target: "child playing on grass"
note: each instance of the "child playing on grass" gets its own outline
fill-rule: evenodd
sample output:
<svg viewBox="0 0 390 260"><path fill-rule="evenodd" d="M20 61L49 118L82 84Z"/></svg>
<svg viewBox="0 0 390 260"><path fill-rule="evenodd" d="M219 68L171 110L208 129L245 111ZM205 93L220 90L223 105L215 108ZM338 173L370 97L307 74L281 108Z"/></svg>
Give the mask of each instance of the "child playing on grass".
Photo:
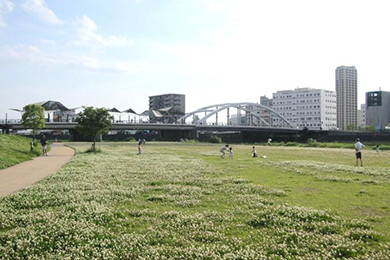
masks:
<svg viewBox="0 0 390 260"><path fill-rule="evenodd" d="M233 153L232 147L230 147L229 150L229 158L232 159L233 159L234 154Z"/></svg>
<svg viewBox="0 0 390 260"><path fill-rule="evenodd" d="M253 145L252 156L254 158L258 157L257 150L256 152L256 147L254 146Z"/></svg>

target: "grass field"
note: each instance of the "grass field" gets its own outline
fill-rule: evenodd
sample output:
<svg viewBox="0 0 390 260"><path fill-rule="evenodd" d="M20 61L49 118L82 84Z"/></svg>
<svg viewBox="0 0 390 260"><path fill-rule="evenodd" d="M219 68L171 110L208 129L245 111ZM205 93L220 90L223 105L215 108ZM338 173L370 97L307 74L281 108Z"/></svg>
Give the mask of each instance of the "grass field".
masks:
<svg viewBox="0 0 390 260"><path fill-rule="evenodd" d="M93 258L112 259L331 259L341 258L358 259L390 259L390 173L389 150L377 154L370 150L363 151L364 167L355 168L354 149L335 149L288 147L258 146L259 158L251 158L251 145L233 145L235 159L220 159L219 145L178 143L148 143L143 146L143 155L137 155L137 148L135 143L104 143L100 145L103 152L96 154L82 153L89 148L89 144L71 143L77 150L75 158L56 174L31 188L10 196L0 199L0 256L6 259L89 259Z"/></svg>
<svg viewBox="0 0 390 260"><path fill-rule="evenodd" d="M34 152L30 154L30 145L31 139L20 136L14 135L10 135L0 134L0 170L11 166L31 159L36 156L40 155L40 147L35 147Z"/></svg>

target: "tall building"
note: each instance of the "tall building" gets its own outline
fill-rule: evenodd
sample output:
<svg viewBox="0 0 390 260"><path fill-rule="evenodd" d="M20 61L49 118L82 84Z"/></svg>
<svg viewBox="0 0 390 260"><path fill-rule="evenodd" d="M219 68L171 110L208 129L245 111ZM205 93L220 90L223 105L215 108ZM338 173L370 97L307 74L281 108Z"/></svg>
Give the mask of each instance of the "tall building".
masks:
<svg viewBox="0 0 390 260"><path fill-rule="evenodd" d="M179 94L162 94L164 95L149 96L149 112L150 122L154 122L173 123L181 117L185 115L185 95Z"/></svg>
<svg viewBox="0 0 390 260"><path fill-rule="evenodd" d="M319 129L327 130L336 128L336 95L334 91L320 89L306 88L298 88L294 90L286 90L273 93L272 108L274 110L287 119L291 125L298 128L302 128L306 127L313 130L321 130ZM282 120L274 116L272 119L272 125L276 127L283 124Z"/></svg>
<svg viewBox="0 0 390 260"><path fill-rule="evenodd" d="M366 92L366 124L373 126L377 129L383 128L390 123L390 92L380 91L376 91L372 92Z"/></svg>
<svg viewBox="0 0 390 260"><path fill-rule="evenodd" d="M355 66L341 66L336 68L335 75L336 73L336 84L337 106L337 127L341 130L346 130L350 126L357 127L357 71Z"/></svg>

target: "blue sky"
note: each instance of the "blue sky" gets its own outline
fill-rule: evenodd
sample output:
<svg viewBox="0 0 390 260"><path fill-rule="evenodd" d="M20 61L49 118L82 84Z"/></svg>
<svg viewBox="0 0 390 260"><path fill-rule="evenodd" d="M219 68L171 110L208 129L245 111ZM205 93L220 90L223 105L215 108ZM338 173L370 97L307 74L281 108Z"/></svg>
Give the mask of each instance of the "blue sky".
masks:
<svg viewBox="0 0 390 260"><path fill-rule="evenodd" d="M186 112L212 104L228 102L258 102L261 95L271 96L275 91L300 87L310 87L335 90L334 76L336 67L341 65L356 66L358 73L359 103L364 103L364 92L380 89L390 92L390 79L387 75L390 69L390 38L389 33L390 17L387 13L390 5L387 0L330 0L326 1L306 0L276 0L272 1L252 0L80 0L0 0L0 118L19 116L8 108L21 108L26 104L48 100L57 100L70 108L84 105L109 108L116 107L120 110L131 108L140 113L148 108L148 96L168 93L186 94Z"/></svg>

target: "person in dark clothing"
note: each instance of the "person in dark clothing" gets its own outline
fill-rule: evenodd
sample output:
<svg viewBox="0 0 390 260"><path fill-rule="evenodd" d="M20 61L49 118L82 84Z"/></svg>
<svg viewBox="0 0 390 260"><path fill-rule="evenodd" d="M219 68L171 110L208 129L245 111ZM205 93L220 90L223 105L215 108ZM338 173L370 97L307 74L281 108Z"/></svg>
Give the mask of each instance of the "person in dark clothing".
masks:
<svg viewBox="0 0 390 260"><path fill-rule="evenodd" d="M47 149L46 147L47 143L45 135L42 135L40 142L41 142L42 148L42 156L46 156L45 155L47 156Z"/></svg>

